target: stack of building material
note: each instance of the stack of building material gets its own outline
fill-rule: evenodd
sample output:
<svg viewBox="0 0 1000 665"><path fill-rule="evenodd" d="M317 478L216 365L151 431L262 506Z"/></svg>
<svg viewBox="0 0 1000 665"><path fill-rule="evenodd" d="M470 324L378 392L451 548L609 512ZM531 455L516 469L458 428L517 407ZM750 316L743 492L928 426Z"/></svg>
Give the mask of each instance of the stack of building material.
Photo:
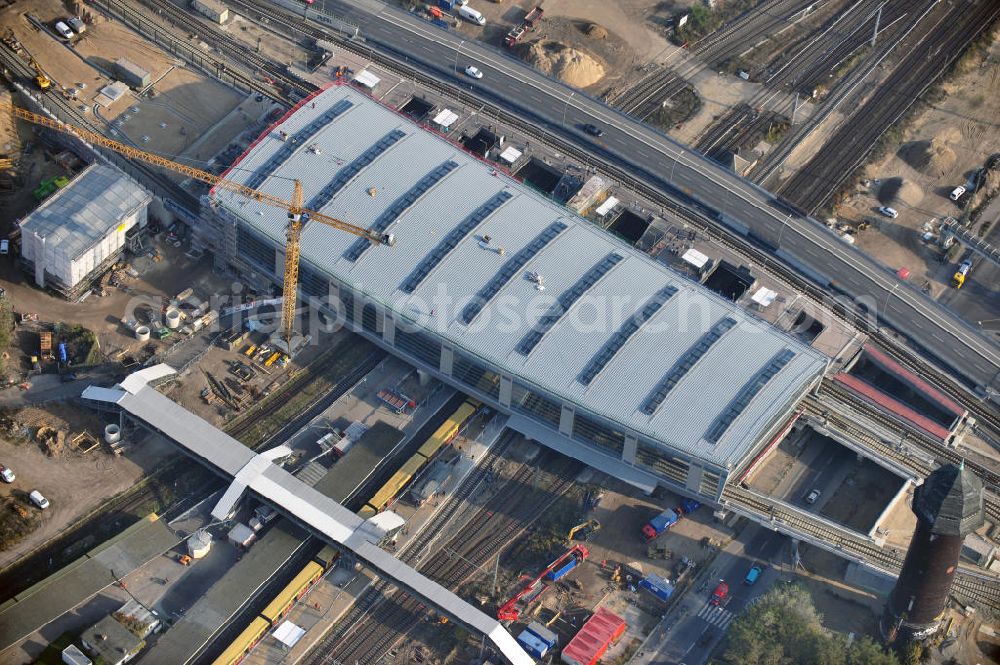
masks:
<svg viewBox="0 0 1000 665"><path fill-rule="evenodd" d="M561 658L563 663L570 665L595 665L610 646L616 640L623 634L627 626L622 618L603 608L599 608L590 618L562 651Z"/></svg>

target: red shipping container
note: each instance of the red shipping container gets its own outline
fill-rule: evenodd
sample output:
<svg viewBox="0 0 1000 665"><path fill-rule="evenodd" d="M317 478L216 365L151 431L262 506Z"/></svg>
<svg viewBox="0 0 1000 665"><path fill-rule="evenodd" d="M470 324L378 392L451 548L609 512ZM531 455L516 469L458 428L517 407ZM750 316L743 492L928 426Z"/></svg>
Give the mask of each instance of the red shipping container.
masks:
<svg viewBox="0 0 1000 665"><path fill-rule="evenodd" d="M611 645L615 641L623 634L627 626L623 619L611 612L603 608L599 608L590 618L562 651L561 660L568 665L595 665Z"/></svg>

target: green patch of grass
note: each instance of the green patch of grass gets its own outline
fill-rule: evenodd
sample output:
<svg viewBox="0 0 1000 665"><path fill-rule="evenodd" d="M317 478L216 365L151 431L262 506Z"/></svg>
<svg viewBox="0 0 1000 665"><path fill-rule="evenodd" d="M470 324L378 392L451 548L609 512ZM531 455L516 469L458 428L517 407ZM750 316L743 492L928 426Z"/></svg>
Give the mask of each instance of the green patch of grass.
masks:
<svg viewBox="0 0 1000 665"><path fill-rule="evenodd" d="M676 95L672 97L668 104L658 109L647 118L647 122L666 131L672 130L676 126L680 125L696 115L701 109L703 105L701 98L689 84Z"/></svg>
<svg viewBox="0 0 1000 665"><path fill-rule="evenodd" d="M59 342L65 342L68 347L71 359L77 367L92 366L103 361L96 336L92 330L80 325L73 325L55 324L55 334Z"/></svg>

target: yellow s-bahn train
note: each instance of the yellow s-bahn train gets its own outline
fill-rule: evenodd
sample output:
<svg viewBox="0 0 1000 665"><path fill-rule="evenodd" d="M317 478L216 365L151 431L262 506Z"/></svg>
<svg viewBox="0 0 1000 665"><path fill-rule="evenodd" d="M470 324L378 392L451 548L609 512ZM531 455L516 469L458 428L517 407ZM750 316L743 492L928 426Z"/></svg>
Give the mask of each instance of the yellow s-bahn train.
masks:
<svg viewBox="0 0 1000 665"><path fill-rule="evenodd" d="M458 434L461 429L482 406L481 402L470 397L424 442L418 450L375 494L370 500L357 514L366 520L384 509L395 498L400 495L402 491L424 466L444 446L450 443Z"/></svg>
<svg viewBox="0 0 1000 665"><path fill-rule="evenodd" d="M222 653L213 661L213 665L237 665L246 657L267 633L274 626L289 612L297 601L304 596L329 568L335 564L340 555L339 551L330 546L326 546L308 563L303 568L290 583L283 588Z"/></svg>

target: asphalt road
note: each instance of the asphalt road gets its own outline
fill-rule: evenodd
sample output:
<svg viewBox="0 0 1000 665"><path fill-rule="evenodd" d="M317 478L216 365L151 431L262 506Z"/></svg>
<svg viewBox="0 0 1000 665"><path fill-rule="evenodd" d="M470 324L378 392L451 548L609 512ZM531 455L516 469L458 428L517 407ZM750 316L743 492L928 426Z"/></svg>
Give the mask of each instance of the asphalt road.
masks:
<svg viewBox="0 0 1000 665"><path fill-rule="evenodd" d="M1000 343L985 336L879 264L835 236L822 225L769 206L772 195L660 133L563 84L549 79L497 49L464 38L375 0L358 0L350 5L336 0L318 0L313 6L361 25L361 34L378 48L438 76L454 78L484 99L538 122L544 128L629 171L632 175L672 197L697 201L738 234L746 236L830 291L846 294L862 305L860 310L878 314L879 318L975 386L1000 386ZM581 133L580 125L593 122L606 130L598 140ZM474 81L460 73L472 63L485 73L483 80Z"/></svg>
<svg viewBox="0 0 1000 665"><path fill-rule="evenodd" d="M788 538L757 525L750 525L741 537L747 544L739 551L724 551L714 563L715 575L704 584L690 589L677 607L673 608L664 623L655 628L652 636L633 660L638 665L703 665L724 636L730 624L754 599L767 592L781 578L781 570L771 567L770 562L780 562L787 553ZM726 602L720 607L710 606L709 599L720 579L725 580L729 586L730 592ZM750 568L756 564L763 569L755 585L745 585L743 581Z"/></svg>

